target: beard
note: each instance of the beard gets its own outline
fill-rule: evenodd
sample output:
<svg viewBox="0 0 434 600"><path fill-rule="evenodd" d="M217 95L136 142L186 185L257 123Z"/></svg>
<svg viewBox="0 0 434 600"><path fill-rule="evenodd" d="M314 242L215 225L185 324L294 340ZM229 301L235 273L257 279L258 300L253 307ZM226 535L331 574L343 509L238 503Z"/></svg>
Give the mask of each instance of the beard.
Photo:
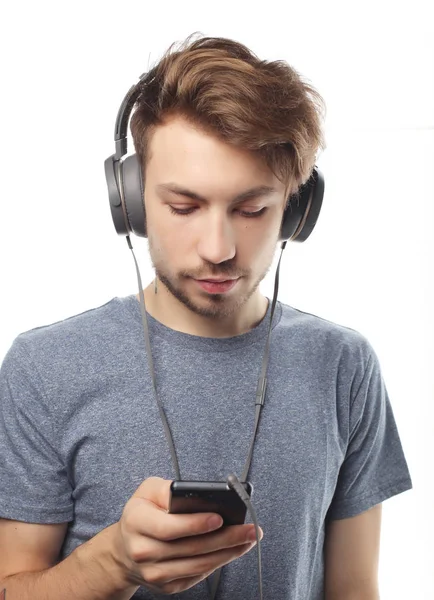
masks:
<svg viewBox="0 0 434 600"><path fill-rule="evenodd" d="M269 271L272 263L272 256L268 265L259 276L254 279L251 285L239 292L236 288L245 285L249 272L241 275L234 264L229 261L218 264L210 263L201 270L209 276L220 276L228 274L228 278L241 276L233 294L208 294L197 288L197 292L189 293L183 283L186 279L196 277L190 273L180 271L177 275L173 275L166 266L167 262L162 258L158 257L151 239L149 236L149 251L151 262L157 277L172 295L176 299L192 312L203 317L217 321L220 319L229 317L236 313L247 303ZM197 278L204 277L198 273Z"/></svg>

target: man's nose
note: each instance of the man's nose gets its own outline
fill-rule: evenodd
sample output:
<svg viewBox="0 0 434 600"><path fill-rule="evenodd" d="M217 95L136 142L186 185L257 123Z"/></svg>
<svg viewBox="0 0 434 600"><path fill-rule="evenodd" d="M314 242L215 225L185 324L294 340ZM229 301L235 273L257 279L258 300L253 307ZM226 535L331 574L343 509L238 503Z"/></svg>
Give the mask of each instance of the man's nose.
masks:
<svg viewBox="0 0 434 600"><path fill-rule="evenodd" d="M198 252L203 260L216 264L233 259L236 252L235 233L231 224L226 216L220 216L213 214L201 225L200 238L198 244Z"/></svg>

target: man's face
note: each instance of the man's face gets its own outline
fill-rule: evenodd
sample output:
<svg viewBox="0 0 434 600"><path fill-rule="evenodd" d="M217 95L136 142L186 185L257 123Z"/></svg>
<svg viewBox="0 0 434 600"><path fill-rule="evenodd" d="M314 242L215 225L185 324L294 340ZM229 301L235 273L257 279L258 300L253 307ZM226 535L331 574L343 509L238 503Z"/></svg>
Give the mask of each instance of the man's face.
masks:
<svg viewBox="0 0 434 600"><path fill-rule="evenodd" d="M196 128L180 117L173 117L156 129L149 142L148 159L145 175L145 202L150 256L156 274L175 298L196 314L213 319L228 317L238 311L254 293L270 268L276 248L285 201L283 184L276 178L259 157L250 152L235 148ZM239 279L229 291L216 293L204 290L197 280L211 279ZM174 214L172 210L186 212L186 215ZM246 212L259 214L250 218ZM255 188L255 192L245 193Z"/></svg>

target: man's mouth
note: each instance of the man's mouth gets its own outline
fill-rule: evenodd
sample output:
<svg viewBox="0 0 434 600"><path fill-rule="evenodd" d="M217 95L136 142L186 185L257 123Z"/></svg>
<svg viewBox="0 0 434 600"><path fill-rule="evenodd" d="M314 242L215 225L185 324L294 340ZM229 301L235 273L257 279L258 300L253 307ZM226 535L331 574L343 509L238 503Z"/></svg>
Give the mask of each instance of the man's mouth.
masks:
<svg viewBox="0 0 434 600"><path fill-rule="evenodd" d="M235 279L225 279L199 280L195 280L201 288L205 291L209 293L225 293L229 291L234 288L239 279L239 278Z"/></svg>

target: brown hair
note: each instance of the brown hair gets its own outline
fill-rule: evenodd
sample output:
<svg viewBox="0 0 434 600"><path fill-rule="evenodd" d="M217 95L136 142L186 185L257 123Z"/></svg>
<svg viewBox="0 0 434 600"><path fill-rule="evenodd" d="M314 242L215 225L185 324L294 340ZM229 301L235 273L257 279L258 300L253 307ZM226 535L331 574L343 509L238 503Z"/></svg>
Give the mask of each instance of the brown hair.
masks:
<svg viewBox="0 0 434 600"><path fill-rule="evenodd" d="M288 193L293 194L307 181L314 166L318 149L326 148L322 128L322 120L325 115L325 103L319 93L310 85L303 81L299 73L283 60L270 62L260 59L244 45L226 38L203 37L195 41L189 36L177 51L173 43L157 65L153 67L140 85L141 89L131 121L131 128L136 154L144 170L148 158L147 146L152 130L171 114L179 114L204 130L230 144L258 153L279 180L287 186Z"/></svg>

